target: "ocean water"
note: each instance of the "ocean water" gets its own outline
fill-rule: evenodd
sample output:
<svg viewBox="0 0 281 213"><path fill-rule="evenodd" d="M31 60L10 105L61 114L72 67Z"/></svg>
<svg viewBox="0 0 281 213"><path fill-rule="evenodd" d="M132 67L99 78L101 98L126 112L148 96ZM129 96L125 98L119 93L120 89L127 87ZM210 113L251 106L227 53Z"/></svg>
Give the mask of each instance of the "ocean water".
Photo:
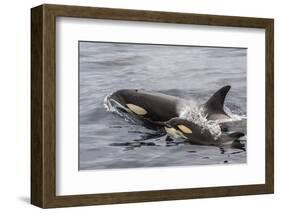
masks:
<svg viewBox="0 0 281 213"><path fill-rule="evenodd" d="M181 166L246 163L247 159L247 149L236 149L228 147L220 148L212 146L206 146L192 145L185 141L175 140L167 140L167 135L145 127L139 122L128 119L108 108L106 97L115 91L121 89L143 89L180 97L197 104L203 104L212 94L225 85L231 85L231 89L226 97L225 109L233 119L226 124L229 131L240 131L247 134L246 89L247 48L226 48L183 46L137 44L92 42L79 42L79 170L132 168L145 167ZM246 135L241 142L246 144Z"/></svg>

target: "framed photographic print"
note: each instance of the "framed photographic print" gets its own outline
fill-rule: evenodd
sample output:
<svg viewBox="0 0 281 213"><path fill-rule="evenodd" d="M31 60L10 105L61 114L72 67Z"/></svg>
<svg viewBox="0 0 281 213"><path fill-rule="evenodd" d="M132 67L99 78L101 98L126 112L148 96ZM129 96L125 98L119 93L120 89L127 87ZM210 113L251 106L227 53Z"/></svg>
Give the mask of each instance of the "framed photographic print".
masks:
<svg viewBox="0 0 281 213"><path fill-rule="evenodd" d="M170 200L273 193L274 189L274 84L274 46L273 19L148 11L56 5L42 5L31 9L31 110L32 114L31 151L31 203L43 208Z"/></svg>

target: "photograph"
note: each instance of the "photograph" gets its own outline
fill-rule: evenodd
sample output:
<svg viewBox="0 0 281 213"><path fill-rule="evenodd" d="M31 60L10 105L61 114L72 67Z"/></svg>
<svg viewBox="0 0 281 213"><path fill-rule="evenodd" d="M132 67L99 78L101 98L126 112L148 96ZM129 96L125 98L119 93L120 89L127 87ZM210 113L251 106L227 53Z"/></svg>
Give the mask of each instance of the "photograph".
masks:
<svg viewBox="0 0 281 213"><path fill-rule="evenodd" d="M89 41L78 41L79 57L79 170L111 169L157 167L232 164L241 164L247 162L246 142L247 138L247 48L151 44L100 42Z"/></svg>

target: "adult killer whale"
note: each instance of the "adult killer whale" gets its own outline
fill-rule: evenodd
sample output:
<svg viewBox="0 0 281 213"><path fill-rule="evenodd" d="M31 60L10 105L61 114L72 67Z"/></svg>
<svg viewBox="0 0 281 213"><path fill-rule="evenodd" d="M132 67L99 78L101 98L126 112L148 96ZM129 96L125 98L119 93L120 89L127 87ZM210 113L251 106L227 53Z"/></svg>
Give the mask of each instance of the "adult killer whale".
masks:
<svg viewBox="0 0 281 213"><path fill-rule="evenodd" d="M186 101L186 100L181 98L160 93L155 92L151 92L143 90L133 89L122 89L124 90L119 90L110 95L108 99L112 105L114 105L118 109L127 112L144 120L156 124L164 124L162 123L168 121L171 119L176 117L180 117L180 112ZM208 120L216 120L225 119L229 118L223 108L226 95L231 87L228 85L223 87L213 94L206 103L202 105L203 112Z"/></svg>

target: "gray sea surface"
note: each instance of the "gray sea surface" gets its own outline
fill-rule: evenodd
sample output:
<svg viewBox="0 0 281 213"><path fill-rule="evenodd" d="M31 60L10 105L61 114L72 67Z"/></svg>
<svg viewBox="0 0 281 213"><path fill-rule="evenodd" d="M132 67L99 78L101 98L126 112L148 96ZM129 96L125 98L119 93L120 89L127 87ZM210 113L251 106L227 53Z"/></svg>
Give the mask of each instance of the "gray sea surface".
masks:
<svg viewBox="0 0 281 213"><path fill-rule="evenodd" d="M79 170L151 167L224 164L246 163L247 157L247 151L228 147L222 148L211 146L192 145L184 141L168 141L166 135L158 135L154 130L146 128L138 122L132 122L117 114L108 110L105 106L105 98L110 94L119 89L143 89L181 97L188 100L193 100L200 104L204 103L212 94L225 85L231 85L231 89L227 96L225 105L229 112L238 119L227 124L230 131L240 131L246 133L247 128L246 109L247 96L246 98L247 48L229 48L161 45L91 42L79 41L79 48ZM246 137L242 143L246 143Z"/></svg>

